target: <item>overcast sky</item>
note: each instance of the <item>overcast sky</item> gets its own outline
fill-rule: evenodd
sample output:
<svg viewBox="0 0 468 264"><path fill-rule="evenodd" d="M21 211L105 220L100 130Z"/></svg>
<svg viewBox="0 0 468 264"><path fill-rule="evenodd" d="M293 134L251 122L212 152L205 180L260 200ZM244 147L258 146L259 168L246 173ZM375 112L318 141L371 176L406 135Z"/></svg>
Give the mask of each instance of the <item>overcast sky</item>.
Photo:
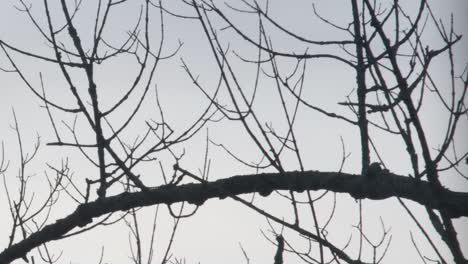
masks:
<svg viewBox="0 0 468 264"><path fill-rule="evenodd" d="M219 73L201 26L197 20L183 19L165 15L165 43L162 54L167 56L177 50L178 43L183 42L181 49L173 58L160 61L148 97L136 119L122 135L129 143L144 132L145 120L161 118L155 100L156 86L166 120L177 133L188 127L202 113L209 102L200 90L195 87L182 66L182 59L210 92L215 90ZM187 259L187 263L245 263L240 243L253 263L272 263L275 248L261 233L265 232L271 238L267 220L232 200L214 200L208 202L192 217L182 220L176 236L172 255ZM16 191L15 178L18 172L18 146L12 126L14 109L19 123L25 151L31 151L39 134L41 147L37 157L27 169L27 175L35 175L29 188L35 192L34 200L43 198L48 189L44 173L51 173L46 164L58 165L68 156L75 180L84 186L84 179L96 177L97 171L76 149L44 145L56 140L52 126L42 103L33 94L17 74L0 71L0 138L4 143L10 167L4 176L12 194ZM345 172L360 173L359 133L356 128L334 119L329 119L308 109L300 109L298 117L297 133L301 140L306 169L337 171L341 163L342 139L350 156L344 168ZM349 1L288 1L272 0L270 6L271 16L287 27L312 39L339 39L347 36L325 25L313 16L312 2L320 14L334 22L344 25L351 19ZM88 233L51 243L52 252L56 255L63 253L60 263L97 263L101 253L99 248L105 246L104 259L106 263L128 263L129 252L129 231L122 222L113 226L99 227ZM310 102L354 119L352 112L336 103L343 102L355 86L355 77L347 66L328 60L316 60L308 64L306 80L308 84L304 95ZM210 123L188 142L175 147L176 154L185 153L182 165L196 172L203 166L206 133L215 142L224 145L237 155L250 162L259 161L261 155L239 123L224 120L217 123ZM385 263L394 263L403 253L408 264L419 260L409 238L409 230L414 230L415 237L422 240L413 223L394 199L382 201L365 201L366 224L371 237L378 239L381 234L379 217L385 220L386 227L391 227L393 239ZM0 39L18 48L45 56L53 56L52 51L25 13L18 11L19 1L9 0L0 2ZM105 108L111 105L126 91L136 71L135 61L128 55L105 62L95 70L101 105ZM73 107L75 102L56 66L10 52L28 80L39 91L41 72L48 97L62 105ZM357 203L348 195L338 195L339 201L334 218L329 228L329 239L343 247L351 233L355 242L358 235L352 225L358 223ZM118 8L111 15L104 35L109 44L118 46L137 22L141 1L134 1ZM270 122L279 131L285 131L284 122L277 119L281 113L279 97L271 90L272 81L261 79L256 106L263 123ZM210 145L211 180L239 174L256 173L253 169L241 165L221 148ZM448 23L450 12L454 14L456 31L466 36L468 21L468 5L465 0L431 1L434 13ZM407 174L412 171L403 146L377 133L376 138L389 168L396 173ZM86 47L90 48L96 6L95 1L83 1L83 5L76 16L75 23ZM165 206L161 206L157 226L156 259L161 259L172 227L172 222ZM231 52L229 56L246 92L251 94L255 81L255 65L245 64ZM255 59L256 51L230 30L220 30L219 35L226 47L228 42L232 50L241 51L244 58ZM427 127L434 128L428 136L436 142L442 138L441 122L445 117L436 106L425 108ZM278 215L286 215L291 209L288 203L275 194L266 199L258 198L258 204ZM271 36L278 50L304 52L305 46L273 30ZM138 167L137 171L147 181L154 185L163 184L158 162ZM236 24L254 37L257 31L255 15L228 13ZM76 205L62 192L63 201L52 211L50 222L73 211ZM151 43L156 51L160 38L158 9L151 8ZM194 10L176 1L164 1L167 9L182 15L195 16ZM456 50L459 69L467 62L468 42L464 36ZM92 143L94 139L82 117L77 120L80 141ZM2 216L0 220L0 249L8 242L10 219ZM42 1L31 1L32 13L42 27L46 26ZM73 140L61 120L71 124L74 116L53 112L65 139ZM329 194L318 206L322 223L330 214L333 195ZM149 232L155 207L140 210L143 231ZM117 127L128 114L128 110L136 102L134 98L110 119ZM458 190L466 190L466 181L454 177L443 183ZM166 152L157 157L169 174L174 161ZM428 224L423 207L408 203L424 224ZM0 191L0 215L7 215L8 209L5 193ZM298 170L293 155L285 157L287 170ZM76 71L73 76L77 79L78 87L85 94L84 76ZM12 69L4 54L0 51L0 68ZM460 228L460 240L464 245L468 244L467 228ZM292 239L300 249L308 249L303 239ZM468 220L455 220L456 226L468 226ZM58 1L49 1L56 15ZM54 16L54 23L63 25L63 18ZM467 141L460 136L459 143L467 148ZM468 131L466 120L461 126L460 131ZM444 62L440 60L440 72L446 70ZM288 71L292 65L285 62L283 70ZM404 3L410 10L414 11L413 3ZM221 103L229 104L225 93ZM234 6L242 7L237 1L231 1ZM433 74L443 81L444 75ZM218 20L214 18L217 28L221 28ZM426 248L428 256L435 256ZM436 36L429 31L428 38ZM147 249L148 235L144 242ZM318 198L322 191L313 195Z"/></svg>

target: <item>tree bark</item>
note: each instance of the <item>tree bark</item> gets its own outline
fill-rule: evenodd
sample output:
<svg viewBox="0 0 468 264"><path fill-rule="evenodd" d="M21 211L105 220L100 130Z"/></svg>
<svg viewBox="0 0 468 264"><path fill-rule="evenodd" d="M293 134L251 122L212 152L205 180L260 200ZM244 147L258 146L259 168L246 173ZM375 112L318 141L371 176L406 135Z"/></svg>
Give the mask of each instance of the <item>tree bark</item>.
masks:
<svg viewBox="0 0 468 264"><path fill-rule="evenodd" d="M0 253L0 263L8 263L16 259L25 257L28 252L46 242L59 239L73 229L77 227L82 227L92 222L94 218L116 211L125 211L132 208L161 204L169 204L183 201L198 205L203 204L207 199L216 198L223 199L230 196L257 192L265 197L275 190L289 190L299 192L307 190L327 190L340 193L347 193L356 199L367 199L378 200L394 197L409 199L432 209L442 211L452 218L468 216L468 193L456 192L442 188L435 193L426 181L418 181L411 177L397 175L384 170L380 174L372 177L345 173L333 172L308 171L302 172L294 171L283 173L269 173L235 176L211 182L201 183L192 183L181 185L165 185L144 191L116 195L79 205L73 213L48 225L21 241L11 246Z"/></svg>

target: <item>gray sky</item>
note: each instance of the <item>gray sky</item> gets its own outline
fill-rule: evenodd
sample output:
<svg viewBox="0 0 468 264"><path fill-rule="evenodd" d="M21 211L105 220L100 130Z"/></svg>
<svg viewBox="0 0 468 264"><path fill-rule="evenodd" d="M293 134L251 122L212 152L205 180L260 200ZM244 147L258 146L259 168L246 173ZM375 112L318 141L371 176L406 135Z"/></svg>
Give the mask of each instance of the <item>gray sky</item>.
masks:
<svg viewBox="0 0 468 264"><path fill-rule="evenodd" d="M179 258L186 258L188 263L245 263L239 243L244 248L252 263L271 263L276 248L262 236L262 230L271 238L267 220L230 199L209 201L192 217L181 220L172 253ZM44 146L48 142L54 141L54 133L46 112L39 101L15 73L0 72L0 138L4 143L10 167L5 176L13 194L17 187L14 183L18 168L18 149L14 132L11 128L13 121L12 108L17 114L25 151L31 151L38 133L42 144L38 156L26 171L29 175L36 175L31 181L35 194L34 201L42 199L48 190L45 173L52 173L45 164L57 165L67 156L76 181L84 186L84 178L96 177L98 171L75 149ZM162 54L168 55L175 51L180 40L184 43L179 52L169 60L162 60L156 71L152 85L157 87L166 120L177 133L186 128L201 114L209 102L193 84L182 67L182 58L204 86L212 93L219 78L217 68L201 26L196 20L186 20L165 15L166 41ZM338 171L341 160L341 136L350 155L343 170L357 174L360 169L359 135L357 128L304 108L299 110L297 130L306 169ZM129 252L129 231L123 223L108 227L98 227L93 231L49 244L54 255L64 252L59 263L98 263L100 248L105 245L104 260L109 263L128 263ZM270 3L271 15L288 28L316 40L349 37L326 26L313 16L312 2L323 16L344 26L350 18L349 1L274 1ZM351 118L353 114L347 108L336 104L344 101L355 85L355 76L345 65L328 60L315 60L308 63L304 96L308 101ZM366 226L371 238L378 239L381 233L380 216L392 231L392 243L384 263L393 263L404 254L407 262L420 261L410 241L409 229L419 241L425 241L394 198L383 201L364 201ZM38 54L51 56L52 52L25 14L17 11L14 7L19 1L12 0L0 2L0 39L12 45ZM112 104L125 92L135 71L135 63L129 56L104 63L97 70L97 82L104 107ZM14 54L14 58L34 87L40 91L39 72L42 74L48 97L70 107L75 103L56 66ZM211 140L229 148L232 152L250 162L260 161L261 155L239 123L225 120L207 125ZM358 221L357 203L348 195L338 195L337 213L330 225L328 238L343 247L350 235L357 241L357 230L353 227ZM374 136L390 171L407 175L412 171L401 139L374 132ZM104 39L113 45L117 45L127 36L126 32L135 25L140 7L138 0L117 9L111 16ZM256 107L263 122L271 122L278 131L285 132L284 120L278 118L280 102L272 87L271 80L262 79L257 96ZM211 180L238 174L255 173L253 169L241 165L220 148L210 145ZM431 1L434 13L449 23L449 14L453 11L456 31L465 35L468 31L467 5L465 0ZM194 171L202 167L207 129L203 129L191 140L175 148L176 153L186 152L181 165ZM131 143L145 128L145 119L160 120L153 87L138 116L122 136ZM165 206L159 206L155 259L161 259L173 225ZM89 47L96 4L92 1L83 1L83 6L76 18L78 30L83 37L84 45ZM423 116L430 131L429 137L436 145L442 138L441 124L446 117L440 109L429 103ZM234 68L246 92L251 94L255 78L255 66L243 63L230 52ZM258 203L276 215L291 216L290 204L276 194L265 199L257 197ZM234 50L240 51L251 59L255 58L256 52L230 30L219 31L220 38ZM138 166L137 171L147 181L155 185L163 184L159 163ZM275 47L281 50L290 50L292 46L299 52L304 52L304 46L277 32L271 32ZM230 14L235 24L253 36L257 32L255 16ZM77 206L62 192L62 200L52 212L50 221L66 216ZM320 222L326 221L331 210L333 196L329 194L328 198L318 203ZM152 45L156 50L160 38L157 9L152 8ZM177 1L164 1L167 8L180 14L193 16L195 12ZM143 231L149 233L155 207L140 210ZM0 249L7 243L10 220L3 216L0 220ZM467 63L467 41L465 36L456 49L459 67ZM77 120L81 140L90 142L94 140L82 117ZM443 183L457 190L466 190L466 180L448 175L449 179ZM31 1L33 14L42 26L46 25L41 2ZM135 100L131 99L124 109L109 119L116 125L122 122ZM158 157L169 174L174 161L167 152ZM407 202L423 223L429 224L423 209L418 205ZM293 155L285 155L285 165L288 170L298 170ZM6 198L3 190L0 194L0 212L8 212ZM54 118L70 123L73 117L54 111ZM291 235L294 244L301 249L308 248L303 239ZM11 68L4 55L0 52L0 68ZM460 242L468 243L467 229L461 227ZM467 142L461 135L458 139L462 151L467 151ZM59 122L64 138L72 139L65 126ZM456 226L468 226L467 219L455 220ZM426 242L420 242L428 256L435 256L428 248ZM444 76L435 71L434 77L444 83ZM466 119L460 126L460 131L468 131ZM86 93L86 88L83 82L78 81L80 91ZM74 71L74 77L81 81L84 76ZM222 103L230 104L224 91ZM441 71L445 70L444 61L438 61ZM285 63L283 69L286 73L292 66ZM58 1L51 1L50 5L56 8ZM231 1L234 6L242 7L237 1ZM63 24L58 17L54 22ZM317 198L322 192L313 194Z"/></svg>

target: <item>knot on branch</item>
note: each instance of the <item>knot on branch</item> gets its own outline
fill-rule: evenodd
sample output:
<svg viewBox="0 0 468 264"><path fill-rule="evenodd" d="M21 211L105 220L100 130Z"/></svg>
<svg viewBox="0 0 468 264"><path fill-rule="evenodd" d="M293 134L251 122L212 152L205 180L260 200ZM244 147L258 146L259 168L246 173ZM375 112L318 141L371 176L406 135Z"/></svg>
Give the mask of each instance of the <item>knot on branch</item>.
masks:
<svg viewBox="0 0 468 264"><path fill-rule="evenodd" d="M76 216L77 224L79 227L83 227L90 223L91 223L93 218L89 212L84 206L85 205L79 205L76 211Z"/></svg>
<svg viewBox="0 0 468 264"><path fill-rule="evenodd" d="M261 178L262 180L258 182L258 184L256 190L261 196L265 197L270 195L275 189L275 182L271 175L267 175L263 174Z"/></svg>
<svg viewBox="0 0 468 264"><path fill-rule="evenodd" d="M189 204L193 204L197 206L200 206L204 204L207 199L207 193L209 193L207 190L206 183L201 183L201 188L194 189L187 199L187 201Z"/></svg>

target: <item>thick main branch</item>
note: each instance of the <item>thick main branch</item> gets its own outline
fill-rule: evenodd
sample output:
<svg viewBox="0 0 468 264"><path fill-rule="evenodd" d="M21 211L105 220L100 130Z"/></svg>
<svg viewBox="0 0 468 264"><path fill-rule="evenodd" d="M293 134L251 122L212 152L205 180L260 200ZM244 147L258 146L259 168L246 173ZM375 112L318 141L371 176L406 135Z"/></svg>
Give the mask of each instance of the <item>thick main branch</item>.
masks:
<svg viewBox="0 0 468 264"><path fill-rule="evenodd" d="M55 222L32 234L28 237L0 253L0 263L8 263L16 259L23 257L31 250L49 241L60 239L64 235L76 227L82 227L92 222L94 218L113 212L127 210L133 208L158 204L169 204L184 201L199 205L211 198L225 198L230 196L257 192L264 196L268 195L274 190L290 190L300 192L307 190L328 190L333 192L346 193L357 199L367 198L377 200L393 197L399 197L411 200L433 209L442 211L452 217L468 216L468 193L454 192L447 189L441 189L434 193L427 182L416 181L412 178L393 174L386 171L372 177L344 173L312 171L300 172L294 171L281 174L277 173L271 173L237 176L206 183L193 183L182 185L166 185L144 191L132 193L123 193L78 206L74 212L66 217Z"/></svg>

